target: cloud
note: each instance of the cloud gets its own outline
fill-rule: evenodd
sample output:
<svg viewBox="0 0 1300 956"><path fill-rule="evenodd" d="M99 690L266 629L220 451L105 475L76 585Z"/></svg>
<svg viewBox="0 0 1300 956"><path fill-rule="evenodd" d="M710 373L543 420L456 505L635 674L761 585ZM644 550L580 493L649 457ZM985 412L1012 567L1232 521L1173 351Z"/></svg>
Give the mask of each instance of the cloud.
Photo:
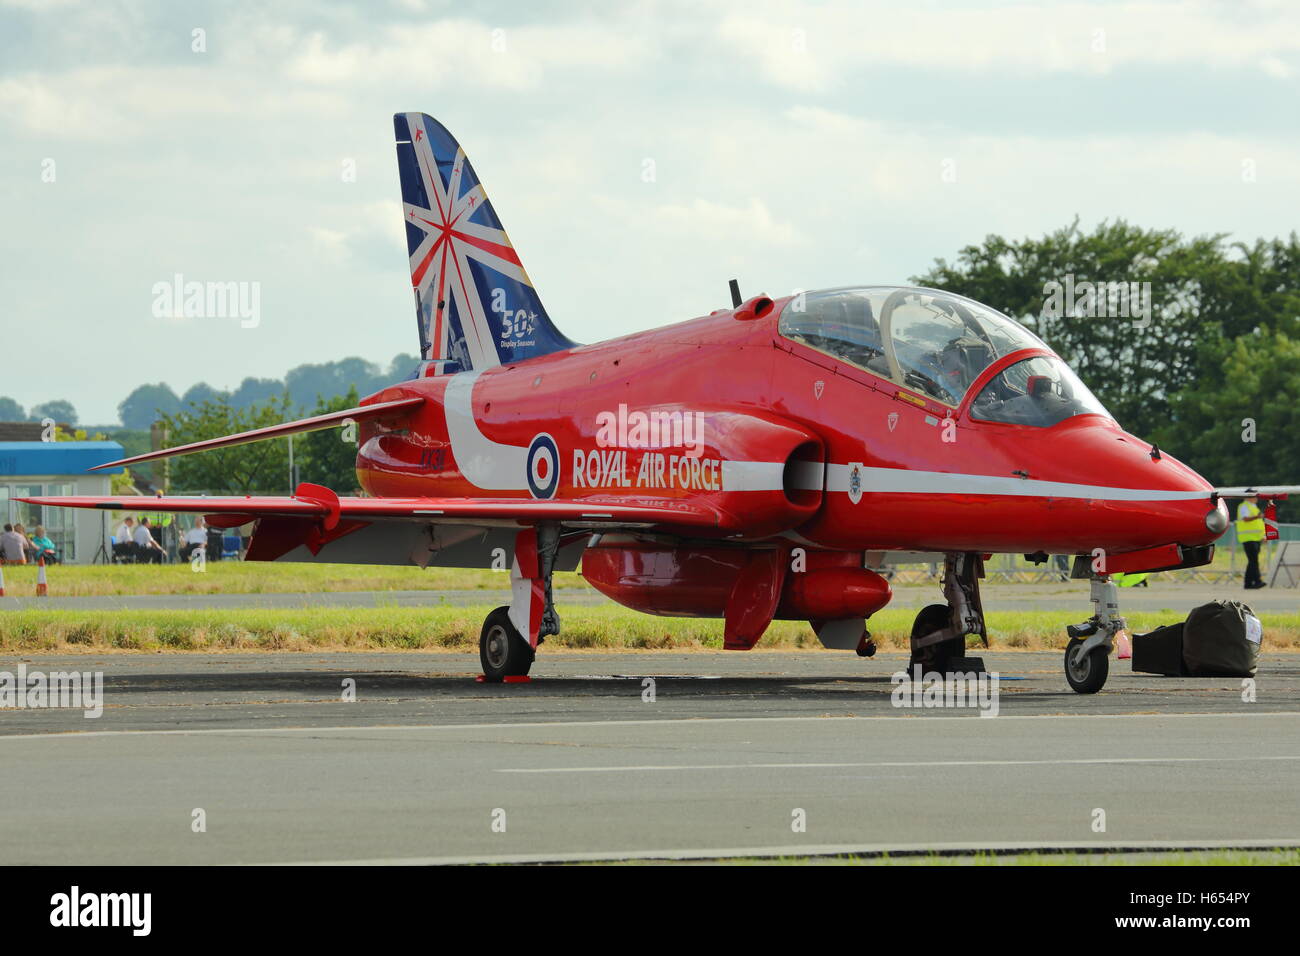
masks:
<svg viewBox="0 0 1300 956"><path fill-rule="evenodd" d="M776 221L762 199L755 197L743 206L729 206L697 197L689 203L659 205L651 212L651 222L662 232L676 237L785 246L801 244L807 241L792 223Z"/></svg>
<svg viewBox="0 0 1300 956"><path fill-rule="evenodd" d="M774 0L636 0L627 4L477 8L430 2L152 5L110 1L51 11L2 0L7 27L0 38L0 177L6 228L0 231L1 340L33 354L40 339L61 342L59 383L87 421L109 421L125 392L103 378L104 358L144 343L179 391L201 378L281 376L289 366L359 352L380 362L412 347L411 299L389 118L395 110L428 109L461 138L550 312L567 334L588 342L725 307L727 277L739 276L746 291L901 281L987 234L1038 235L1082 215L1086 225L1108 216L1195 233L1229 231L1244 239L1288 233L1300 190L1300 132L1283 121L1300 65L1300 30L1292 4L955 4L804 4ZM174 274L262 281L265 321L254 331L211 322L146 329L149 284ZM6 386L26 405L50 399L48 377L26 377ZM58 183L40 182L40 158L58 158ZM207 28L208 53L190 53L193 24ZM343 162L355 162L355 182L340 176Z"/></svg>
<svg viewBox="0 0 1300 956"><path fill-rule="evenodd" d="M1246 68L1285 78L1300 55L1300 9L1291 4L1115 3L1010 4L979 7L969 4L867 4L843 1L814 6L785 3L749 3L721 17L715 35L722 48L775 85L801 92L826 91L871 68L907 68L942 74L993 72L1017 77L1042 72L1104 73L1117 68L1183 64L1202 68Z"/></svg>
<svg viewBox="0 0 1300 956"><path fill-rule="evenodd" d="M559 26L502 27L467 19L452 19L417 25L390 26L382 29L372 41L334 43L319 31L294 44L299 50L286 61L285 74L290 80L321 84L380 85L415 75L439 84L449 82L518 91L538 87L548 70L574 71L592 67L623 72L645 61L653 52L647 39L605 24L582 21Z"/></svg>

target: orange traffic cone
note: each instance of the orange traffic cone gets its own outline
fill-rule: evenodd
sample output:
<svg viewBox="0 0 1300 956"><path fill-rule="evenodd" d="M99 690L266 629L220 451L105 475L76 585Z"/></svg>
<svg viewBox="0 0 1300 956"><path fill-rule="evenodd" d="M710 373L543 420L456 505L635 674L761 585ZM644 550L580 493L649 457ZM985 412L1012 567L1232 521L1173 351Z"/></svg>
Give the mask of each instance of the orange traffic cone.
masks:
<svg viewBox="0 0 1300 956"><path fill-rule="evenodd" d="M0 597L3 597L5 593L4 586L3 568L0 564Z"/></svg>
<svg viewBox="0 0 1300 956"><path fill-rule="evenodd" d="M1132 646L1130 637L1126 630L1121 630L1116 637L1117 659L1122 660L1127 660L1132 658Z"/></svg>
<svg viewBox="0 0 1300 956"><path fill-rule="evenodd" d="M42 557L38 559L38 566L36 590L36 597L42 597L48 596L46 569L44 558Z"/></svg>

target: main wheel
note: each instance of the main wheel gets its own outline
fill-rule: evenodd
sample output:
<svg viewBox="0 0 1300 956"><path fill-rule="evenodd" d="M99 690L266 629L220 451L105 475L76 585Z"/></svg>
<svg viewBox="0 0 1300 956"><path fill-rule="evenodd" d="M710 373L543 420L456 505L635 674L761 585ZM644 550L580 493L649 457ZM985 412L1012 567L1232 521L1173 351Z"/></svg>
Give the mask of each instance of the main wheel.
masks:
<svg viewBox="0 0 1300 956"><path fill-rule="evenodd" d="M965 653L965 636L960 636L928 646L913 654L911 665L920 663L925 671L944 673L950 661L963 657ZM912 638L919 638L948 626L950 619L950 608L946 605L932 604L919 611L914 621L911 632Z"/></svg>
<svg viewBox="0 0 1300 956"><path fill-rule="evenodd" d="M1085 654L1080 652L1084 639L1072 638L1065 649L1064 666L1066 678L1071 688L1076 692L1082 694L1090 694L1099 691L1107 680L1109 665L1108 649L1103 643Z"/></svg>
<svg viewBox="0 0 1300 956"><path fill-rule="evenodd" d="M480 657L484 678L488 682L501 682L505 677L527 675L535 657L534 650L518 631L510 620L508 607L502 606L492 611L485 620L480 637Z"/></svg>

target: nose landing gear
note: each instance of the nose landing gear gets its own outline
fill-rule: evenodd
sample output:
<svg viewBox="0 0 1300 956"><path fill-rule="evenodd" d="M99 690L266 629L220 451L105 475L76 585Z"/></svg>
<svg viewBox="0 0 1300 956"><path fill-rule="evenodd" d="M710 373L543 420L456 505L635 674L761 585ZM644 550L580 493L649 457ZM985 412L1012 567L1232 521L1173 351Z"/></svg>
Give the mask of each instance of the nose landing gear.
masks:
<svg viewBox="0 0 1300 956"><path fill-rule="evenodd" d="M1118 610L1118 589L1108 575L1092 573L1091 578L1091 598L1096 613L1080 624L1067 626L1068 641L1064 657L1065 676L1071 688L1077 693L1089 694L1098 692L1108 679L1109 656L1119 635L1127 631L1128 625Z"/></svg>

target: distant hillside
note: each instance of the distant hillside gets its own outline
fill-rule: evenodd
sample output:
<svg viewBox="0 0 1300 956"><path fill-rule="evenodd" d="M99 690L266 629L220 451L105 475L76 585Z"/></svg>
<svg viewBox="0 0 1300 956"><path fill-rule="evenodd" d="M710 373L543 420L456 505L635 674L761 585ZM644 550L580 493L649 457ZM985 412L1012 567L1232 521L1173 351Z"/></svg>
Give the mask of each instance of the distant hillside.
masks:
<svg viewBox="0 0 1300 956"><path fill-rule="evenodd" d="M179 396L166 383L144 384L132 391L117 407L124 429L147 430L160 413L172 415L188 405L221 398L237 408L245 408L288 392L291 402L302 410L314 407L318 398L331 398L345 393L354 385L359 395L367 395L408 376L419 362L414 354L398 354L386 367L355 357L319 364L305 364L293 368L281 379L247 377L234 390L220 390L204 382L195 384Z"/></svg>

